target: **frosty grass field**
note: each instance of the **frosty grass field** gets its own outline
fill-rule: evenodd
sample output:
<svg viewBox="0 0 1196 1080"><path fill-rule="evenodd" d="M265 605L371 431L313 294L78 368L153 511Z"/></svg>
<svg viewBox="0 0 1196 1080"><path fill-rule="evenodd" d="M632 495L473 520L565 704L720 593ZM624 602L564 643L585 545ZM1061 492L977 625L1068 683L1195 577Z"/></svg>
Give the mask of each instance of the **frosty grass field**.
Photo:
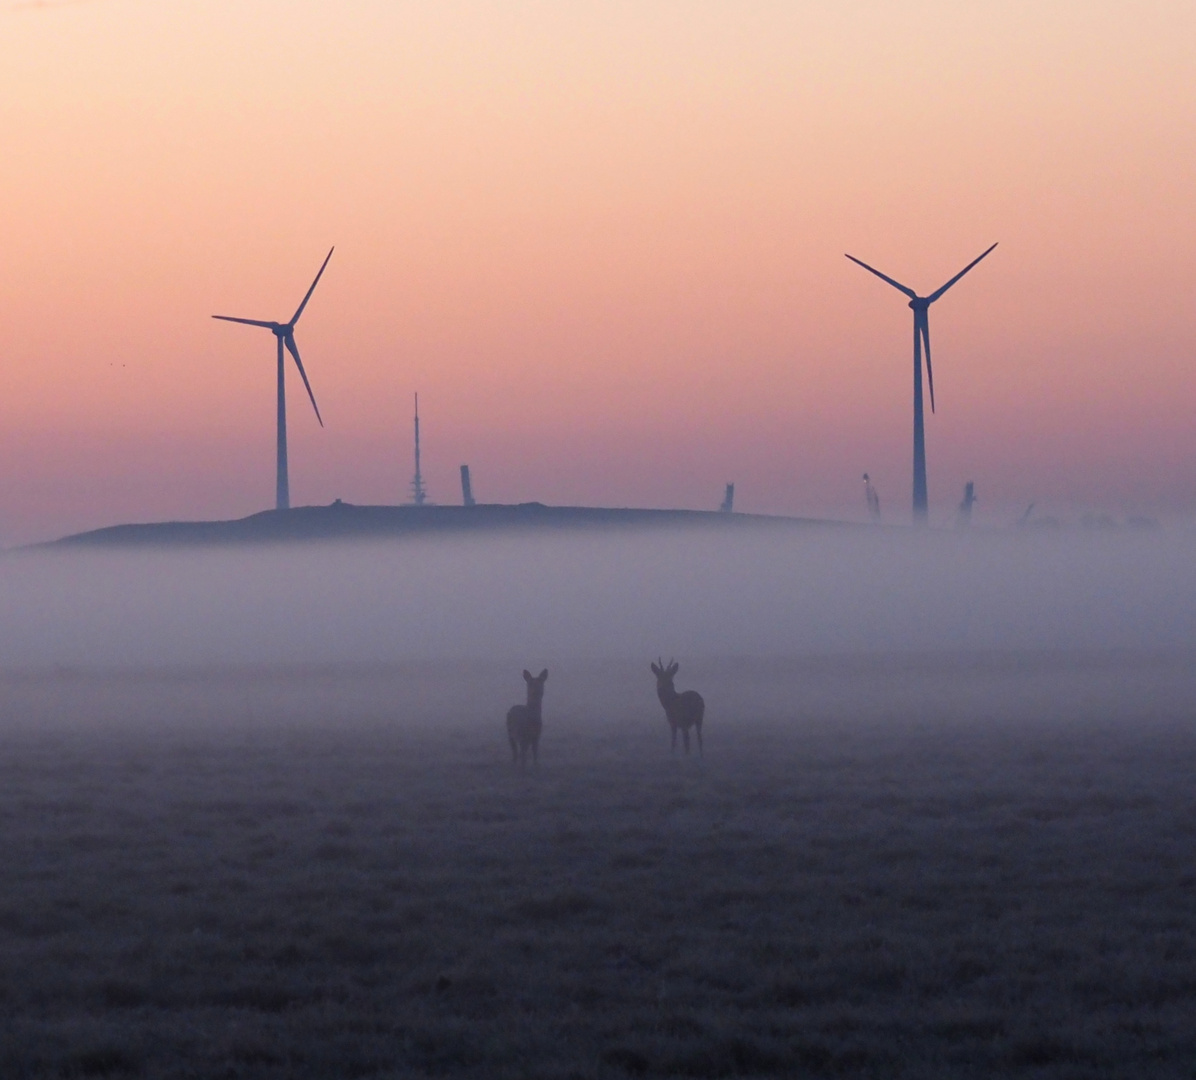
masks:
<svg viewBox="0 0 1196 1080"><path fill-rule="evenodd" d="M554 667L547 686L539 767L512 768L502 716L523 694L518 668L482 663L189 669L122 674L64 670L8 674L0 684L0 1075L7 1077L931 1077L1191 1077L1196 1048L1196 673L1190 658L1109 652L865 657L780 661L688 657L676 682L707 697L706 757L672 756L648 661Z"/></svg>

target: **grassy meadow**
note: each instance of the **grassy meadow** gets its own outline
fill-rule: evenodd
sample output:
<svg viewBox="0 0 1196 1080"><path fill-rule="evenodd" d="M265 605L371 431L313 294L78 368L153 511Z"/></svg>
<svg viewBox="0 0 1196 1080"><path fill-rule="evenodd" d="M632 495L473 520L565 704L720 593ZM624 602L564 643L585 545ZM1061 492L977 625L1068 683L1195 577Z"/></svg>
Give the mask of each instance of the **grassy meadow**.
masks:
<svg viewBox="0 0 1196 1080"><path fill-rule="evenodd" d="M672 757L648 662L581 665L550 660L539 767L512 768L502 717L522 696L521 664L186 670L144 673L24 672L0 680L0 1077L563 1077L1193 1077L1196 1068L1196 667L1188 658L1103 654L749 661L686 659L676 684L707 696L706 757Z"/></svg>

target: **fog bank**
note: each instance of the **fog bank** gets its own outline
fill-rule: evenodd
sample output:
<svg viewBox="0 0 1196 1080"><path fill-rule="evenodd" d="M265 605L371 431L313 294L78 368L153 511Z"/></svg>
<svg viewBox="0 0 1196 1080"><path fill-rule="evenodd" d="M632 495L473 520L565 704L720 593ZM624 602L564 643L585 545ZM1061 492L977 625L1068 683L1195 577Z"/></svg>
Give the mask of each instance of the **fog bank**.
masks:
<svg viewBox="0 0 1196 1080"><path fill-rule="evenodd" d="M211 665L379 663L472 657L538 663L571 657L791 656L954 651L1188 650L1196 630L1196 535L1177 527L1145 533L965 534L859 529L780 530L772 532L623 531L432 538L373 544L319 544L245 548L27 551L0 557L0 666L8 670L45 667L140 668Z"/></svg>

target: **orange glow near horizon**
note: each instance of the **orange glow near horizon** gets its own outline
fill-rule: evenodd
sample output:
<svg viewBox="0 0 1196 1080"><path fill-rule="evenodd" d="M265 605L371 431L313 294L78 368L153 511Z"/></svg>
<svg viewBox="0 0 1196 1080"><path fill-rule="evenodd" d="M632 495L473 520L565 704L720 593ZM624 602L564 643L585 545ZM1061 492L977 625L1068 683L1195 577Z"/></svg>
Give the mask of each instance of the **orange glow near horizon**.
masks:
<svg viewBox="0 0 1196 1080"><path fill-rule="evenodd" d="M903 297L843 258L848 251L923 292L937 287L995 240L999 248L930 312L939 411L926 422L932 521L947 521L967 479L977 481L980 520L1002 522L1029 503L1124 514L1196 512L1193 442L1196 190L1196 10L1189 5L865 3L541 2L150 4L144 0L99 0L77 5L0 8L0 217L0 542L10 544L123 521L238 516L273 504L273 338L265 331L214 322L210 314L289 318L330 245L338 248L296 334L327 428L318 428L297 377L288 382L292 502L403 502L409 489L412 392L420 391L426 481L436 502L459 502L457 466L469 462L482 501L716 507L730 479L743 511L863 517L861 472L876 478L888 520L909 520L912 321Z"/></svg>

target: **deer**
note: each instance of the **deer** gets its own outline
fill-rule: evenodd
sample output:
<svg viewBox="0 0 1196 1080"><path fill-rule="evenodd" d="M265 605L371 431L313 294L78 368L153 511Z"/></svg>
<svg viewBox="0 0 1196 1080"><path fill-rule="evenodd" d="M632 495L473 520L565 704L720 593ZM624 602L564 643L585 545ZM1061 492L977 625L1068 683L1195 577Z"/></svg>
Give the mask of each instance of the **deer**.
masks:
<svg viewBox="0 0 1196 1080"><path fill-rule="evenodd" d="M680 666L672 659L667 666L661 661L651 664L651 669L657 680L657 695L665 711L667 721L671 730L671 750L676 752L678 729L682 734L686 755L690 752L689 731L691 727L695 730L699 755L703 754L702 727L705 705L702 696L693 689L678 693L674 686L673 680Z"/></svg>
<svg viewBox="0 0 1196 1080"><path fill-rule="evenodd" d="M525 669L522 674L527 686L527 702L523 705L514 705L508 710L506 722L512 754L512 762L526 767L527 752L530 748L534 764L538 762L538 745L542 729L542 703L545 683L548 676L548 670L544 669L539 676L533 676Z"/></svg>

